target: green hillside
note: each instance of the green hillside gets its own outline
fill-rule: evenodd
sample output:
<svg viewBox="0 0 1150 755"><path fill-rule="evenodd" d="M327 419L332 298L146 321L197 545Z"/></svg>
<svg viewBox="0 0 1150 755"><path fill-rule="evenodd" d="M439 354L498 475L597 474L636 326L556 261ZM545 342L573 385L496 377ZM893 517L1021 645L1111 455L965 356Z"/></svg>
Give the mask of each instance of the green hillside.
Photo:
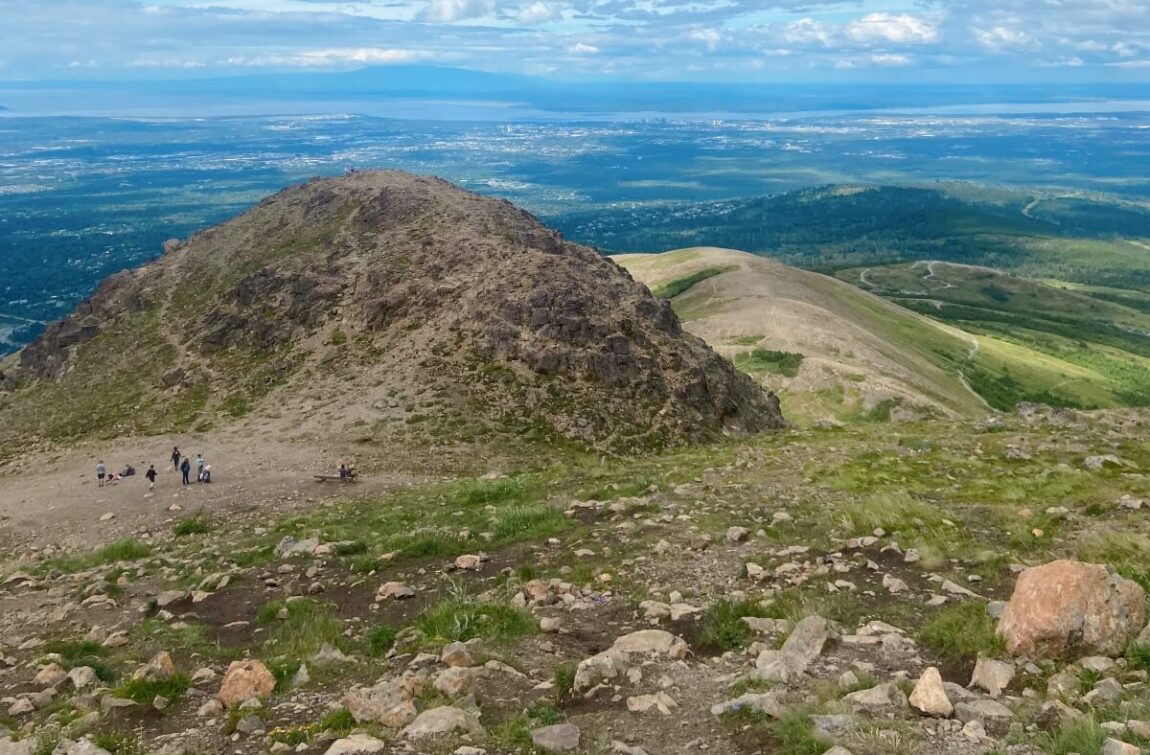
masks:
<svg viewBox="0 0 1150 755"><path fill-rule="evenodd" d="M1085 407L1150 405L1150 298L1138 291L1106 289L1044 282L1021 278L990 269L939 262L913 262L838 271L839 278L979 337L983 347L968 376L977 391L998 408L1008 408L1020 399L1037 397L1052 404Z"/></svg>
<svg viewBox="0 0 1150 755"><path fill-rule="evenodd" d="M1109 196L998 188L958 183L942 183L925 187L871 186L831 186L750 199L639 208L567 216L558 223L567 236L612 252L656 252L701 245L735 248L775 257L797 266L826 271L902 261L938 260L995 267L1032 277L1050 277L1089 285L1150 291L1150 206Z"/></svg>

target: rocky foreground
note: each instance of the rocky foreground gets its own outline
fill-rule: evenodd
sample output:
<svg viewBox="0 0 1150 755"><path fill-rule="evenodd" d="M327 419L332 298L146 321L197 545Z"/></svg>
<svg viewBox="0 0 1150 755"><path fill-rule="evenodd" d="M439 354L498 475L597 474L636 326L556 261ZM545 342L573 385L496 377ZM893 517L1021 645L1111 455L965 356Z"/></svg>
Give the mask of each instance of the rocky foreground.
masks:
<svg viewBox="0 0 1150 755"><path fill-rule="evenodd" d="M610 466L491 475L374 500L324 504L278 521L214 521L207 512L176 520L90 554L27 549L3 574L0 604L0 753L459 753L561 752L678 753L1140 753L1150 746L1150 642L1145 589L1150 571L1147 451L1136 439L1140 415L1077 415L1036 411L983 425L919 425L802 431Z"/></svg>

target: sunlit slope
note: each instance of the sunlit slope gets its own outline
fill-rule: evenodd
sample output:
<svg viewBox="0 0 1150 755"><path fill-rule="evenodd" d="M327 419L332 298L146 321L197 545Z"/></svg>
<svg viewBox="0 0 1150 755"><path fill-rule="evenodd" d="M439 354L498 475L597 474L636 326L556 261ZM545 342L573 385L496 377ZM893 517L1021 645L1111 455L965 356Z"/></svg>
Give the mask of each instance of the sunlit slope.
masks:
<svg viewBox="0 0 1150 755"><path fill-rule="evenodd" d="M621 255L614 258L656 293L670 298L685 327L771 387L786 390L789 406L840 414L865 414L884 406L918 407L944 413L974 414L987 411L983 401L963 384L960 371L974 350L971 337L837 280L742 252L713 248L693 248L656 255ZM753 356L757 349L803 355L795 370Z"/></svg>
<svg viewBox="0 0 1150 755"><path fill-rule="evenodd" d="M1025 279L988 268L933 261L840 270L837 277L932 318L979 336L985 345L977 367L966 374L976 389L995 405L1005 408L1023 398L1036 398L1052 404L1090 408L1150 404L1150 296L1138 290ZM1050 383L1051 370L1061 378Z"/></svg>

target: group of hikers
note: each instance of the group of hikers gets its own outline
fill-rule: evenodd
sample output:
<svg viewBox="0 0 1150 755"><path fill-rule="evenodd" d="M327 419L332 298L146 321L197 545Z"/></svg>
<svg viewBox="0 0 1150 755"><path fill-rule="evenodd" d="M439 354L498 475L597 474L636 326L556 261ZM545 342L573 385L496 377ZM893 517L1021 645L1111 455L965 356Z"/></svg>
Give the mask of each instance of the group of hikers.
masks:
<svg viewBox="0 0 1150 755"><path fill-rule="evenodd" d="M173 447L171 458L174 469L181 472L183 485L191 484L190 479L191 470L194 464L196 471L196 481L200 483L211 483L211 464L206 464L202 454L198 453L193 460L186 455L182 455L178 447Z"/></svg>
<svg viewBox="0 0 1150 755"><path fill-rule="evenodd" d="M173 447L171 458L174 470L181 473L183 486L191 484L191 472L194 465L196 472L196 481L200 483L210 483L212 478L212 469L210 464L206 464L202 454L198 454L193 458L182 455L178 447ZM99 487L109 484L116 484L124 478L134 476L136 472L135 468L129 464L119 473L109 472L104 460L99 460L96 467L96 475ZM149 491L154 489L156 479L158 474L154 465L150 465L144 475L147 479L149 484Z"/></svg>

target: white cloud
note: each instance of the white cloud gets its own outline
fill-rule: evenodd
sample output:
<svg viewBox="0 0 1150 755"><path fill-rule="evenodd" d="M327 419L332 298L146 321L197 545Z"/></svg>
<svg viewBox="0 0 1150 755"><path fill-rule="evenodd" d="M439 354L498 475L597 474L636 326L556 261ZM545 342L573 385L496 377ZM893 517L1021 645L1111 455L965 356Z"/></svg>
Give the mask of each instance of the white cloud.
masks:
<svg viewBox="0 0 1150 755"><path fill-rule="evenodd" d="M787 24L783 31L783 39L790 44L809 44L814 43L824 45L829 45L832 36L821 23L808 17Z"/></svg>
<svg viewBox="0 0 1150 755"><path fill-rule="evenodd" d="M526 25L533 25L561 19L562 15L559 10L541 1L537 1L520 9L516 17L518 23Z"/></svg>
<svg viewBox="0 0 1150 755"><path fill-rule="evenodd" d="M869 56L870 63L876 66L885 67L902 67L910 65L913 61L910 56L903 54L881 53L876 53Z"/></svg>
<svg viewBox="0 0 1150 755"><path fill-rule="evenodd" d="M419 20L437 23L448 23L487 16L493 12L495 5L494 0L431 0L429 4L416 15Z"/></svg>
<svg viewBox="0 0 1150 755"><path fill-rule="evenodd" d="M712 51L716 50L722 39L720 32L714 29L693 30L689 35L691 39L705 44L708 50Z"/></svg>
<svg viewBox="0 0 1150 755"><path fill-rule="evenodd" d="M881 12L868 14L847 24L844 31L848 38L860 44L890 43L901 44L924 44L933 42L939 37L937 28L928 20L907 14L893 14Z"/></svg>
<svg viewBox="0 0 1150 755"><path fill-rule="evenodd" d="M972 28L972 32L979 45L992 52L1001 52L1014 49L1030 48L1037 46L1036 40L1026 32L1000 25L987 28Z"/></svg>
<svg viewBox="0 0 1150 755"><path fill-rule="evenodd" d="M568 52L578 55L592 55L600 52L600 48L580 42L570 46L567 48Z"/></svg>
<svg viewBox="0 0 1150 755"><path fill-rule="evenodd" d="M431 52L420 50L373 48L328 49L304 51L288 55L232 56L225 61L225 65L248 67L321 67L354 64L382 65L408 63L432 59L437 57Z"/></svg>

